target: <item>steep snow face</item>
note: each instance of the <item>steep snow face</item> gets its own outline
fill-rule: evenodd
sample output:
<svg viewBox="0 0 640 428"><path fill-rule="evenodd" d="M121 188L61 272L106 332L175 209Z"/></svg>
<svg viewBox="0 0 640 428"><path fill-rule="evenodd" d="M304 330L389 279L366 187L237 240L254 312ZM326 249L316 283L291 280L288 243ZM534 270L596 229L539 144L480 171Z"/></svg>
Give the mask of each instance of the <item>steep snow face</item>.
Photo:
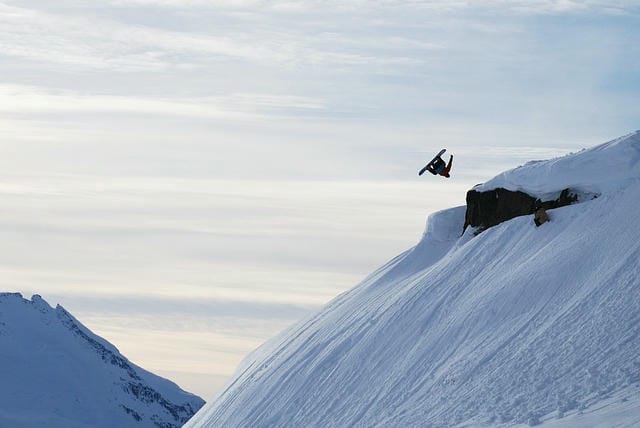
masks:
<svg viewBox="0 0 640 428"><path fill-rule="evenodd" d="M182 390L174 383L143 370L123 357L114 346L91 332L59 305L54 310L37 294L29 301L17 293L0 293L0 426L5 427L180 427L204 404L203 400Z"/></svg>
<svg viewBox="0 0 640 428"><path fill-rule="evenodd" d="M334 300L312 318L267 343L248 358L225 389L185 426L189 427L338 426L485 426L550 423L554 426L610 426L618 415L622 427L640 423L640 362L640 215L636 214L640 197L640 143L638 133L559 160L533 163L501 175L484 186L519 187L529 191L549 192L571 186L596 191L600 197L549 211L551 221L536 229L531 216L517 217L489 229L474 238L471 230L460 236L464 220L464 206L431 215L427 230L419 244L379 269L358 286ZM588 164L591 172L596 165L608 165L613 170L601 183L583 169Z"/></svg>

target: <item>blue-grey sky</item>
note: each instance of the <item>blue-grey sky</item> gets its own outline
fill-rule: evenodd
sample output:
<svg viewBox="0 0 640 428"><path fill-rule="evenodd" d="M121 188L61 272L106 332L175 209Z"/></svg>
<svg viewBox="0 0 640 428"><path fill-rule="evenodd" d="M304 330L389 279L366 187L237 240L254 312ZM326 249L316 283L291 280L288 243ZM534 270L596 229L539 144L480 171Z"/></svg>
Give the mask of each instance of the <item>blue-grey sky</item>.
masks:
<svg viewBox="0 0 640 428"><path fill-rule="evenodd" d="M414 244L420 237L428 213L463 203L467 188L530 159L548 158L602 142L638 128L640 84L640 2L607 0L430 1L127 0L82 1L0 0L0 272L5 290L42 294L51 304L60 303L143 367L170 377L184 387L210 399L248 351L356 283L381 263ZM416 171L443 146L456 155L451 180L416 176Z"/></svg>

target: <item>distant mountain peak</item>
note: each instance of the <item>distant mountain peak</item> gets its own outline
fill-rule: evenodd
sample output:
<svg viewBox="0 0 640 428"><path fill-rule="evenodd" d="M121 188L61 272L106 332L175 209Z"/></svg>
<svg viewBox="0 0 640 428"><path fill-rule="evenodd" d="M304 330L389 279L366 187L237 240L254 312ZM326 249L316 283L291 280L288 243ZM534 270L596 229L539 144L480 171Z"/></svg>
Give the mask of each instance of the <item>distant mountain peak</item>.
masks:
<svg viewBox="0 0 640 428"><path fill-rule="evenodd" d="M31 300L24 299L20 293L0 293L0 376L3 380L0 390L0 426L24 427L41 426L44 419L49 427L181 427L204 403L203 399L182 390L170 381L145 371L122 356L113 345L94 334L60 305L54 309L39 295L32 296Z"/></svg>

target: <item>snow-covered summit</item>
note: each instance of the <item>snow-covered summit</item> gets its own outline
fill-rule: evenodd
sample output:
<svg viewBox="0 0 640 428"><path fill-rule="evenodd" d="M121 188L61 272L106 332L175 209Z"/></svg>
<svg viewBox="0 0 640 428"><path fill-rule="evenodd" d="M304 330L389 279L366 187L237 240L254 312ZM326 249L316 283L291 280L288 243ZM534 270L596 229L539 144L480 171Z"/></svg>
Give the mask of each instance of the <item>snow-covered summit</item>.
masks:
<svg viewBox="0 0 640 428"><path fill-rule="evenodd" d="M522 191L536 197L543 197L547 194L555 192L563 188L571 188L589 193L598 194L617 189L631 181L640 179L640 130L597 146L558 158L542 161L531 161L520 167L507 171L484 183L475 187L476 191L483 191L499 188L515 191Z"/></svg>
<svg viewBox="0 0 640 428"><path fill-rule="evenodd" d="M18 293L0 293L0 427L161 427L166 428L182 426L204 403L202 399L181 389L172 382L147 372L129 361L111 344L90 331L59 305L54 309L37 294L27 301Z"/></svg>
<svg viewBox="0 0 640 428"><path fill-rule="evenodd" d="M640 426L640 218L636 211L640 200L639 137L638 133L559 159L531 163L500 175L480 188L502 187L544 193L572 186L600 196L548 211L551 221L535 228L531 216L517 217L497 225L474 237L470 230L461 237L466 207L453 208L430 216L426 233L416 246L387 263L354 288L327 304L319 313L262 346L243 362L229 385L188 423L186 427L345 426L506 426L547 423L557 426Z"/></svg>

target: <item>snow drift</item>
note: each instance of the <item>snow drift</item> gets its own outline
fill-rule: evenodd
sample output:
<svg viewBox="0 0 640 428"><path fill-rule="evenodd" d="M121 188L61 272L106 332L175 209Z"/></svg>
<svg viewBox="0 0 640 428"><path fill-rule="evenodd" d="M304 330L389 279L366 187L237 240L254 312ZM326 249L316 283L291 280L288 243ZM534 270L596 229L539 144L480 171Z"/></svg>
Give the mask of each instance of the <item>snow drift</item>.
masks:
<svg viewBox="0 0 640 428"><path fill-rule="evenodd" d="M203 399L182 390L172 382L150 373L129 362L114 346L92 333L59 305L54 309L36 294L29 302L17 293L0 293L0 427L25 427L75 428L86 427L160 427L164 428L181 427L204 403Z"/></svg>
<svg viewBox="0 0 640 428"><path fill-rule="evenodd" d="M552 425L614 426L615 417L621 426L640 424L640 201L640 131L608 143L561 158L527 163L475 188L479 191L503 188L547 199L569 187L589 196L578 203L548 211L551 221L536 228L531 216L520 216L492 227L475 237L471 228L461 237L466 207L453 208L431 215L423 239L413 248L390 261L355 288L335 299L316 315L265 344L245 360L228 386L189 422L186 427L345 426L485 426L548 423Z"/></svg>

